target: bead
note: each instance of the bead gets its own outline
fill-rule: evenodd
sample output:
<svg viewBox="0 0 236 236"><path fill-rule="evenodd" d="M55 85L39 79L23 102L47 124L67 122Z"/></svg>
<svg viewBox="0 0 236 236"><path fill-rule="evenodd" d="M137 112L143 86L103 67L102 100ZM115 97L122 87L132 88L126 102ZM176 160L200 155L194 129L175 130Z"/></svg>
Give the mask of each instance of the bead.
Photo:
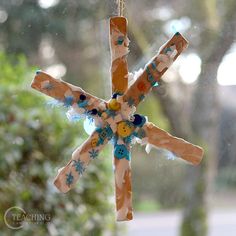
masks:
<svg viewBox="0 0 236 236"><path fill-rule="evenodd" d="M112 96L112 99L116 99L118 95L118 93L114 93Z"/></svg>
<svg viewBox="0 0 236 236"><path fill-rule="evenodd" d="M146 118L145 117L138 114L134 114L133 117L134 115L134 121L132 123L136 126L143 126L146 121Z"/></svg>
<svg viewBox="0 0 236 236"><path fill-rule="evenodd" d="M120 109L120 103L118 103L116 99L111 99L108 104L108 108L112 110L116 110L116 111Z"/></svg>
<svg viewBox="0 0 236 236"><path fill-rule="evenodd" d="M117 127L117 131L118 135L124 138L130 135L132 131L128 124L125 122L123 121L119 123Z"/></svg>
<svg viewBox="0 0 236 236"><path fill-rule="evenodd" d="M97 109L92 109L90 112L91 115L96 115L98 113Z"/></svg>
<svg viewBox="0 0 236 236"><path fill-rule="evenodd" d="M80 100L84 101L86 98L87 97L83 94L80 95Z"/></svg>

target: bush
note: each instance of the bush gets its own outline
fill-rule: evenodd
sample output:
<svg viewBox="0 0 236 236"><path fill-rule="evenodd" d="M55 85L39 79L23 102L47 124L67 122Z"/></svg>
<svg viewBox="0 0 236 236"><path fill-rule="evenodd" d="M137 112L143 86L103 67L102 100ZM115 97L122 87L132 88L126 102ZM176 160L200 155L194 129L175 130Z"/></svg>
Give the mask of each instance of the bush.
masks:
<svg viewBox="0 0 236 236"><path fill-rule="evenodd" d="M23 208L27 212L49 213L52 221L48 224L27 224L21 229L17 231L18 235L31 235L37 233L37 235L72 235L74 232L77 235L102 235L105 230L112 229L113 225L113 213L112 208L114 203L109 201L110 197L113 193L111 177L112 171L109 150L105 150L100 156L99 160L94 160L83 177L80 180L77 187L66 194L59 193L53 185L53 179L57 173L58 168L62 167L70 160L73 149L78 145L86 138L81 123L72 124L67 121L61 109L51 109L45 105L45 97L37 92L30 89L30 83L33 76L32 71L28 66L24 57L7 57L4 53L0 53L0 132L0 208L1 214L0 227L2 235L9 235L13 233L11 229L8 229L4 223L3 218L4 213L9 207L16 206Z"/></svg>

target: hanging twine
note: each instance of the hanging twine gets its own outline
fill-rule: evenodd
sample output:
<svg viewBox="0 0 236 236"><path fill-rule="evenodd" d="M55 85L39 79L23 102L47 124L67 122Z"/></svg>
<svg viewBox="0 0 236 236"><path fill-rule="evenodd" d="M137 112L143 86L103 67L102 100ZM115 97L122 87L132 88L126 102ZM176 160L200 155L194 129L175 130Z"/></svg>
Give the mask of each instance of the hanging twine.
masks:
<svg viewBox="0 0 236 236"><path fill-rule="evenodd" d="M119 16L123 16L124 12L125 4L125 0L118 0L118 12Z"/></svg>

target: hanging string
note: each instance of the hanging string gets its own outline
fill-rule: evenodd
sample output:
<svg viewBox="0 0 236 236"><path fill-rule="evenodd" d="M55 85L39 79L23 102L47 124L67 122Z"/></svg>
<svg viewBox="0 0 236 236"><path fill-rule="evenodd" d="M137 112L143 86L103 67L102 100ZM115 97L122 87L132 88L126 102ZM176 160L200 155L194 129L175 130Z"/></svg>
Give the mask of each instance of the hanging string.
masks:
<svg viewBox="0 0 236 236"><path fill-rule="evenodd" d="M118 0L118 12L119 16L123 16L124 15L125 1L126 0Z"/></svg>

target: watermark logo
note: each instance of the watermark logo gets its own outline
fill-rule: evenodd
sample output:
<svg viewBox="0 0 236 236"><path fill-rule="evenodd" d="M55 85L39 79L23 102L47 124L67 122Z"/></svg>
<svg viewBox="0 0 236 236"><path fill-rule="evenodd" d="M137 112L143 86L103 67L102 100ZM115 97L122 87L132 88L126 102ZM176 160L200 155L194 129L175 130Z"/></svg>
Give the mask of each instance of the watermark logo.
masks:
<svg viewBox="0 0 236 236"><path fill-rule="evenodd" d="M49 223L51 220L51 215L48 213L39 213L27 212L23 209L17 206L15 206L8 208L5 212L4 217L4 221L7 227L11 229L17 230L23 228L23 227L26 223L33 224L42 224Z"/></svg>

